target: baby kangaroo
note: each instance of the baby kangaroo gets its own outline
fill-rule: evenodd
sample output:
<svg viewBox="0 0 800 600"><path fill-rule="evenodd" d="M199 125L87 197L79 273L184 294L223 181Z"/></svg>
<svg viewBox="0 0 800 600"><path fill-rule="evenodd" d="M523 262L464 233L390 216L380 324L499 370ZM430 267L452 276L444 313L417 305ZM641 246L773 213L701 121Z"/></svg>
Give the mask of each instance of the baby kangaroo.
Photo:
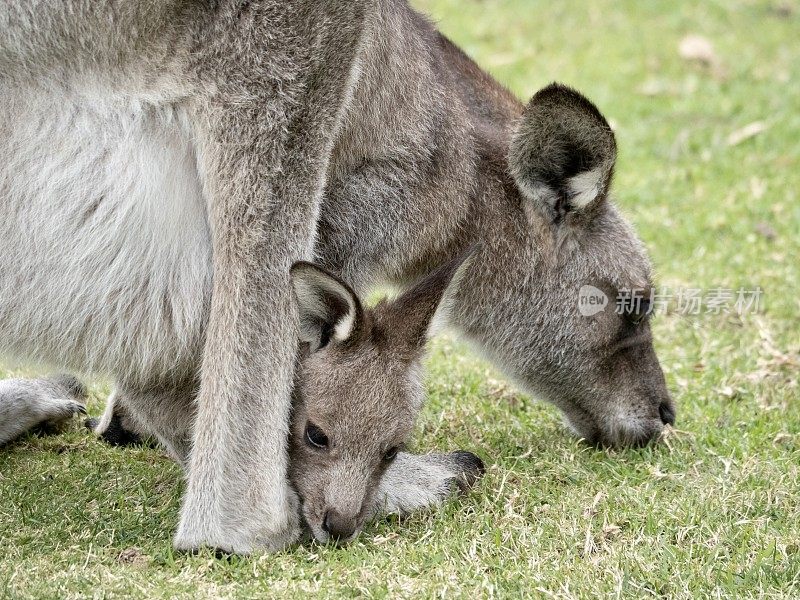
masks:
<svg viewBox="0 0 800 600"><path fill-rule="evenodd" d="M302 516L316 540L345 542L355 537L367 518L382 511L401 512L438 503L455 484L461 489L470 486L484 470L479 458L467 452L428 456L425 460L406 460L401 451L411 435L424 397L421 362L433 317L438 310L446 311L446 292L466 257L461 257L442 265L394 301L383 300L373 308L365 308L351 288L341 280L310 263L296 263L292 269L292 280L300 311L300 330L303 344L296 377L290 440L290 479L302 502Z"/></svg>
<svg viewBox="0 0 800 600"><path fill-rule="evenodd" d="M453 491L466 491L484 471L482 460L467 451L413 457L401 451L411 435L424 398L421 363L434 314L446 312L448 292L470 252L439 267L398 298L382 301L373 308L365 307L349 285L316 265L304 262L294 264L290 273L300 318L301 349L296 368L291 427L289 434L290 480L299 497L301 516L311 534L319 541L343 543L355 537L369 517L387 513L404 513L438 504ZM60 398L86 396L77 379L64 377L44 380L7 380L0 383L0 433L10 439L52 414L47 407L71 407L72 412L83 409L81 404ZM130 414L114 422L112 442L121 443L151 434ZM172 420L170 429L176 439L162 440L167 448L191 447L180 440L192 439L191 424ZM240 440L245 461L248 448L260 443L258 439ZM186 392L189 398L174 396L173 403L192 401L195 390ZM172 452L175 458L185 466L190 457ZM110 419L115 407L110 402L103 419ZM165 406L166 420L173 406Z"/></svg>

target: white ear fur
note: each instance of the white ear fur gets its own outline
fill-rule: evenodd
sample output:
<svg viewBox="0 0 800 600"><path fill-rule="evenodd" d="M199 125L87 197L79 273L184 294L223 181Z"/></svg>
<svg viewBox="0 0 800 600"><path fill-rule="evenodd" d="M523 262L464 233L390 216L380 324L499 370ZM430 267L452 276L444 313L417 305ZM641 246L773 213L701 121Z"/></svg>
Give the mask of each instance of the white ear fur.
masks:
<svg viewBox="0 0 800 600"><path fill-rule="evenodd" d="M578 174L566 180L566 189L568 193L568 200L569 210L580 211L588 206L603 193L605 181L608 175L609 170L601 166ZM530 182L521 178L517 182L520 189L526 197L539 205L555 209L560 199L559 193L547 184L540 182Z"/></svg>
<svg viewBox="0 0 800 600"><path fill-rule="evenodd" d="M526 179L520 178L517 182L518 186L525 196L537 204L542 206L555 207L559 197L557 192L549 186L543 183L537 182L530 182Z"/></svg>
<svg viewBox="0 0 800 600"><path fill-rule="evenodd" d="M298 305L300 316L300 336L303 341L310 343L314 351L328 342L326 336L337 342L344 342L351 336L354 330L359 310L358 300L350 289L336 278L310 263L297 263L291 270L291 279Z"/></svg>
<svg viewBox="0 0 800 600"><path fill-rule="evenodd" d="M597 198L603 190L605 179L607 176L607 170L601 167L597 167L591 170L582 172L574 176L567 180L567 187L571 195L570 200L570 205L576 210L580 210L584 208Z"/></svg>
<svg viewBox="0 0 800 600"><path fill-rule="evenodd" d="M513 132L509 152L509 168L521 192L547 215L557 221L567 213L584 211L606 197L616 159L616 144L613 132L607 121L592 103L576 91L558 84L553 84L541 90L531 99Z"/></svg>

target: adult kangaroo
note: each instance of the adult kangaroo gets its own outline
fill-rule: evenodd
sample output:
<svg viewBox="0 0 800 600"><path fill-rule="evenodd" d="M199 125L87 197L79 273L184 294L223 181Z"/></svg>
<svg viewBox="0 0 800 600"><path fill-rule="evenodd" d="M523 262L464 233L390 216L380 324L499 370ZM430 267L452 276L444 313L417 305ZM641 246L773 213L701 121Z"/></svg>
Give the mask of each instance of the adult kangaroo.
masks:
<svg viewBox="0 0 800 600"><path fill-rule="evenodd" d="M117 380L119 401L146 429L168 444L175 424L194 419L187 487L175 542L178 549L208 545L236 552L283 547L298 536L296 496L287 483L287 439L298 317L287 277L291 263L312 257L355 284L357 293L382 280L403 285L481 239L484 247L451 297L450 323L524 387L557 404L580 435L602 444L644 443L675 418L642 310L604 311L588 319L577 312L578 289L590 284L617 298L619 291L649 286L649 266L640 242L607 198L616 153L613 133L595 107L577 93L557 85L542 91L524 108L401 0L174 0L36 3L14 0L0 8L0 345L17 354L80 370L109 374ZM199 376L199 393L186 392Z"/></svg>

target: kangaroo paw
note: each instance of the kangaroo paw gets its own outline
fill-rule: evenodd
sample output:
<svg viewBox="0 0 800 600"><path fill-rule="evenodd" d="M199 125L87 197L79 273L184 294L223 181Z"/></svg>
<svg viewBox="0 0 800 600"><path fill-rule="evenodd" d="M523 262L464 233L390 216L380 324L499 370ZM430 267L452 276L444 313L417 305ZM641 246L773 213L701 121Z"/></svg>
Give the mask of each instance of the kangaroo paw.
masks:
<svg viewBox="0 0 800 600"><path fill-rule="evenodd" d="M472 452L457 451L452 453L419 455L401 453L383 476L376 498L375 513L398 513L403 514L422 509L439 505L453 493L463 493L470 489L485 471L484 462Z"/></svg>

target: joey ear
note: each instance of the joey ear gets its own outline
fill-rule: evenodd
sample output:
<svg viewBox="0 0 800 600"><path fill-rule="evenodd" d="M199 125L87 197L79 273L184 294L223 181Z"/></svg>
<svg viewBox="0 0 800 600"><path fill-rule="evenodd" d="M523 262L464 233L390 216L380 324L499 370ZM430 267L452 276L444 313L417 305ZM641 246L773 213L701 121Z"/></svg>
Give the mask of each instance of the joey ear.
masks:
<svg viewBox="0 0 800 600"><path fill-rule="evenodd" d="M477 243L459 256L435 269L390 303L387 308L388 329L401 340L416 350L424 347L432 327L434 316L445 318L449 308L450 301L469 263L480 250L483 244Z"/></svg>
<svg viewBox="0 0 800 600"><path fill-rule="evenodd" d="M353 338L362 326L363 316L363 309L357 296L349 286L340 279L314 264L306 262L297 262L291 268L290 272L292 285L298 304L300 321L299 325L301 341L308 342L312 352L320 349L332 341L343 343Z"/></svg>
<svg viewBox="0 0 800 600"><path fill-rule="evenodd" d="M527 106L514 131L509 152L509 162L511 173L522 192L555 222L560 222L566 214L586 212L604 200L610 185L616 158L616 143L612 129L600 112L589 100L573 89L554 83L536 93Z"/></svg>

